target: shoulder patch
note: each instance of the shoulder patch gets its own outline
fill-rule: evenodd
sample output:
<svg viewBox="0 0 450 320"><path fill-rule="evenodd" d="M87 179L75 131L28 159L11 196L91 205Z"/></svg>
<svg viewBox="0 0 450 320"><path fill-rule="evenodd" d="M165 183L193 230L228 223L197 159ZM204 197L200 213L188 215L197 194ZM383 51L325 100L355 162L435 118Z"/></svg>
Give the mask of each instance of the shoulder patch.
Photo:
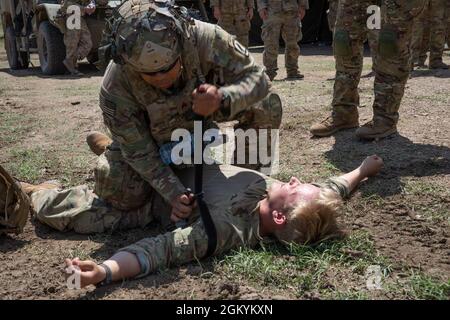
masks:
<svg viewBox="0 0 450 320"><path fill-rule="evenodd" d="M250 56L249 55L249 53L246 47L245 47L235 39L234 38L233 43L234 47L238 52L246 57Z"/></svg>

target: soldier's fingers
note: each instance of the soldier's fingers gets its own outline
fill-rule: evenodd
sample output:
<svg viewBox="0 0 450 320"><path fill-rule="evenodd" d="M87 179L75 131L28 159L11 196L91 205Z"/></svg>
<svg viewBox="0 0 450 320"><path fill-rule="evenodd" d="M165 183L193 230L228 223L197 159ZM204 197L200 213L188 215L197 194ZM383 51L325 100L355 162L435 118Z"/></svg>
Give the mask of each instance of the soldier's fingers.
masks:
<svg viewBox="0 0 450 320"><path fill-rule="evenodd" d="M79 260L78 265L82 271L92 271L94 269L95 263L92 261L80 261Z"/></svg>
<svg viewBox="0 0 450 320"><path fill-rule="evenodd" d="M170 220L175 223L181 220L181 219L176 216L176 214L172 213L171 212Z"/></svg>

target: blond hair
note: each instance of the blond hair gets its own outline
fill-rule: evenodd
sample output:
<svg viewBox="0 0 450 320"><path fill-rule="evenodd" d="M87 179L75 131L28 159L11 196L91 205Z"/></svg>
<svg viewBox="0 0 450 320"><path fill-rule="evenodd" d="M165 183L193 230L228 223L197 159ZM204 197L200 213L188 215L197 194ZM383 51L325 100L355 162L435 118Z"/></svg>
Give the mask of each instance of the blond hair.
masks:
<svg viewBox="0 0 450 320"><path fill-rule="evenodd" d="M294 207L287 210L287 222L283 229L275 231L275 235L282 243L313 244L329 239L336 238L341 238L345 236L345 232L340 229L337 223L336 218L342 205L342 199L336 192L329 188L321 189L318 199L310 201L301 201Z"/></svg>

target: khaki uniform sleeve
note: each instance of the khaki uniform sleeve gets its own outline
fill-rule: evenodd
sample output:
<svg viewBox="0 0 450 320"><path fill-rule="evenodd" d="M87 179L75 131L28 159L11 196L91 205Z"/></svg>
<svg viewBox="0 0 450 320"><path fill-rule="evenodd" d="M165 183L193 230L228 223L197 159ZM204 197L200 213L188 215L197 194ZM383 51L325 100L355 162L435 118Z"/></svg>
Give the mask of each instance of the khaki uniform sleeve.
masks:
<svg viewBox="0 0 450 320"><path fill-rule="evenodd" d="M270 82L262 67L256 64L253 58L245 47L244 47L232 36L219 27L214 25L201 22L197 22L197 42L200 61L207 61L212 67L222 77L221 82L226 83L219 89L226 98L229 110L226 111L231 117L245 110L261 100L268 94L270 86Z"/></svg>
<svg viewBox="0 0 450 320"><path fill-rule="evenodd" d="M268 7L268 0L257 0L257 7L258 11L262 10L263 9L267 9Z"/></svg>
<svg viewBox="0 0 450 320"><path fill-rule="evenodd" d="M141 273L136 277L139 278L168 267L180 265L202 258L206 254L208 243L208 239L202 223L198 221L193 225L183 229L179 229L156 236L157 237L146 238L132 245L126 247L119 250L134 254L137 258L141 268Z"/></svg>
<svg viewBox="0 0 450 320"><path fill-rule="evenodd" d="M109 129L112 135L113 139L119 143L125 161L164 198L169 202L173 200L176 196L184 192L185 188L175 175L170 167L162 162L159 153L159 149L151 135L149 127L144 111L139 106L135 99L129 94L126 86L126 82L121 75L121 69L116 64L111 63L106 71L100 95L100 106L102 110L105 124Z"/></svg>
<svg viewBox="0 0 450 320"><path fill-rule="evenodd" d="M350 194L349 186L348 182L344 179L340 177L333 177L328 179L322 184L318 184L319 187L332 189L334 191L341 196L342 200L343 199L349 198Z"/></svg>

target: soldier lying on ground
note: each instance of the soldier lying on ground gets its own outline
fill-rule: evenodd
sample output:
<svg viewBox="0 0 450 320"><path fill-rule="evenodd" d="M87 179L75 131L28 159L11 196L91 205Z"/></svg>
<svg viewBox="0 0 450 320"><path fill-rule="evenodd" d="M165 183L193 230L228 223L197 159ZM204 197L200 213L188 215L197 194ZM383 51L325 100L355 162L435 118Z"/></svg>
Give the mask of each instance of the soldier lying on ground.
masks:
<svg viewBox="0 0 450 320"><path fill-rule="evenodd" d="M378 173L383 165L383 160L375 155L366 158L358 168L342 176L329 179L323 184L303 184L293 176L288 183L283 183L253 171L232 166L208 167L208 179L205 184L205 199L208 203L217 230L218 240L215 255L221 254L231 249L245 246L254 247L260 242L272 237L283 243L295 243L302 244L315 243L331 238L342 237L343 233L336 224L336 215L342 199L348 196L361 181ZM188 227L164 233L156 237L146 238L132 245L121 249L109 259L98 265L92 261L81 261L77 258L73 259L66 259L67 273L74 271L79 274L81 287L93 284L105 284L123 279L140 278L168 266L179 265L202 258L205 254L208 240L201 220L195 218ZM185 169L183 174L192 175L192 169ZM46 207L56 205L51 200L56 198L49 197L50 202Z"/></svg>

